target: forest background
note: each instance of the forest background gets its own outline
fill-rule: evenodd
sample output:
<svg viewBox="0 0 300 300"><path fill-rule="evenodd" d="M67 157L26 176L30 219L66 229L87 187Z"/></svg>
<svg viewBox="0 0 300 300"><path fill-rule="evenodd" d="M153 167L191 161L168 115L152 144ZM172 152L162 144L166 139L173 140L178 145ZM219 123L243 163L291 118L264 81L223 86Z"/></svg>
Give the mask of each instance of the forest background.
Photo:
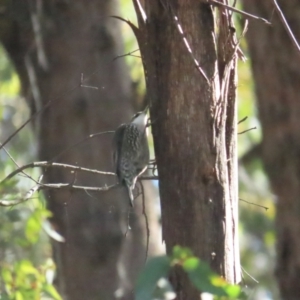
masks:
<svg viewBox="0 0 300 300"><path fill-rule="evenodd" d="M250 294L249 299L280 299L278 285L274 276L276 260L275 247L276 237L275 230L276 196L271 192L268 178L263 167L261 149L262 131L259 117L249 49L246 40L242 38L241 47L248 60L238 63L238 119L248 118L238 125L238 132L248 131L238 136L239 169L239 208L240 212L239 221L239 231L243 284L249 288ZM50 225L48 218L52 215L46 208L44 196L40 193L27 202L13 207L0 209L0 254L1 270L0 291L5 291L5 283L10 274L21 272L26 269L38 275L41 281L48 277L52 278L56 269L53 259L53 250L49 241L49 236L57 240L61 238ZM13 64L5 50L1 46L0 51L0 101L1 133L0 140L3 141L25 122L30 116L28 105L21 94L21 83ZM112 57L117 65L121 60L126 62L130 71L130 82L123 83L134 91L134 104L127 100L125 112L114 113L115 124L106 130L114 130L120 123L129 120L133 110L137 110L140 106L145 92L145 84L143 78L143 71L138 52L134 52L138 47L134 36L129 26L119 21L124 41L124 48L120 47ZM37 146L37 138L31 125L27 125L0 153L0 178L4 178L16 168L16 162L20 166L36 160L38 151ZM30 189L31 185L29 180L21 177L17 177L1 186L1 193L14 199ZM134 22L136 16L130 0L122 0L120 7L119 15ZM101 88L102 83L95 80L91 83L83 83L82 78L78 78L79 88L91 93L95 87ZM154 210L150 215L155 219L151 233L159 232L159 206L156 202ZM62 217L68 219L72 204L72 198L62 210ZM162 245L152 245L150 240L150 254L162 253ZM95 66L84 71L83 75L87 77L100 70ZM53 296L55 292L49 284L43 292L47 291ZM239 33L241 16L236 14L236 23ZM139 231L146 232L144 222L141 218ZM38 177L39 172L36 168L30 171L31 176ZM70 137L74 144L87 135L76 138ZM105 141L107 148L104 152L109 152L109 141ZM67 93L67 88L59 87L63 92ZM252 23L259 21L250 20L250 28ZM131 53L123 57L118 57L126 53ZM155 180L152 185L158 186ZM142 216L142 208L138 213ZM67 224L67 228L75 224ZM8 153L17 161L12 160ZM263 23L258 26L268 26ZM88 134L97 133L93 131Z"/></svg>

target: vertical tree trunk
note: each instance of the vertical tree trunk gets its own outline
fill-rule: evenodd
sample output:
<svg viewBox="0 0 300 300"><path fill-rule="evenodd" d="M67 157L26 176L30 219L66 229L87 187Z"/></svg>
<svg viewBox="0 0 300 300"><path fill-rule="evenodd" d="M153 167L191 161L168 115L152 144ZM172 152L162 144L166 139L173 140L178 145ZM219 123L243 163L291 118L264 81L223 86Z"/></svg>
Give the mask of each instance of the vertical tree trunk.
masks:
<svg viewBox="0 0 300 300"><path fill-rule="evenodd" d="M132 115L131 102L131 81L123 59L113 60L116 56L124 53L120 31L120 22L108 16L117 14L118 3L114 1L91 0L87 1L74 0L70 3L66 1L10 1L6 8L1 30L1 39L9 54L14 62L21 79L23 89L33 113L51 101L51 103L35 121L35 130L39 138L39 160L50 160L62 151L91 134L108 130L113 130ZM112 300L116 290L121 287L131 291L128 299L132 299L132 284L144 262L145 252L145 227L141 210L137 204L137 213L131 212L130 225L132 229L125 240L124 234L127 227L128 202L124 200L128 195L121 189L99 194L85 192L57 191L50 191L47 195L49 207L53 214L52 221L57 231L67 239L65 243L54 243L54 252L59 273L58 284L65 299ZM74 148L60 157L58 161L100 170L111 171L111 135L102 135ZM75 183L81 185L100 187L114 183L115 179L80 173L73 173L63 170L48 169L45 173L45 181L55 183ZM151 232L154 236L158 231L157 227ZM149 185L145 188L152 193ZM153 245L150 251L155 252ZM119 255L123 251L121 261ZM154 204L153 200L148 207Z"/></svg>
<svg viewBox="0 0 300 300"><path fill-rule="evenodd" d="M256 87L260 121L262 125L263 138L262 143L264 164L277 200L276 228L277 232L277 267L276 274L283 299L298 299L300 294L299 280L300 276L300 176L300 103L299 99L300 89L299 83L300 79L300 54L292 43L279 18L274 11L273 1L248 1L244 0L243 4L246 11L272 20L272 26L269 27L257 22L250 23L249 31L247 37ZM278 2L298 41L300 41L300 21L299 17L300 7L300 2L296 0L282 1Z"/></svg>
<svg viewBox="0 0 300 300"><path fill-rule="evenodd" d="M232 26L230 15L225 11L220 11L220 34L219 54L217 58L213 10L210 5L203 1L196 0L160 1L145 1L144 9L148 20L144 21L138 4L135 5L139 21L139 28L134 28L142 54L146 77L148 97L151 113L156 158L160 180L160 190L162 214L163 236L166 243L168 254L172 252L173 246L177 244L191 248L197 256L210 263L214 270L226 278L231 284L240 281L240 272L238 242L236 157L235 144L236 132L235 76L236 56L231 43L234 38L228 27ZM199 299L199 293L192 288L180 270L176 270L171 278L177 293L177 299ZM195 58L199 62L202 72L196 64Z"/></svg>

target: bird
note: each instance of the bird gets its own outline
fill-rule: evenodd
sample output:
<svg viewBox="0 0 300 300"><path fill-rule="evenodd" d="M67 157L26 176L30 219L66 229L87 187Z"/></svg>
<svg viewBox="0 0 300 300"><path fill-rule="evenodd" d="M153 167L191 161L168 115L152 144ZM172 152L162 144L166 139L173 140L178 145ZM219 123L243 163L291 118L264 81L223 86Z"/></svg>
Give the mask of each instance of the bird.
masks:
<svg viewBox="0 0 300 300"><path fill-rule="evenodd" d="M134 205L133 189L134 190L137 178L146 170L150 158L148 141L147 136L147 115L146 110L136 113L132 118L130 123L122 124L118 127L114 134L113 141L113 158L116 174L120 183L127 188L129 197L129 203L132 208Z"/></svg>

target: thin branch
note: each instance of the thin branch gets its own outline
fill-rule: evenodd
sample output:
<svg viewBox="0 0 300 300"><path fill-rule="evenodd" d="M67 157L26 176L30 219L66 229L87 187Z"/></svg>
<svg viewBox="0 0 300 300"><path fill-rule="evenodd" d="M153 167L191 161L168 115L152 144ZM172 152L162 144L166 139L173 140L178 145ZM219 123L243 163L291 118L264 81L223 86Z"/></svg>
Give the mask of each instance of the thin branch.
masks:
<svg viewBox="0 0 300 300"><path fill-rule="evenodd" d="M257 129L256 127L253 127L248 129L238 133L239 134L243 134L249 131Z"/></svg>
<svg viewBox="0 0 300 300"><path fill-rule="evenodd" d="M43 161L39 162L34 162L20 167L11 173L0 182L0 184L26 169L30 168L39 167L57 167L62 168L79 171L87 172L96 174L103 175L115 176L115 173L109 172L98 171L98 170L81 167L67 164L51 162L47 161Z"/></svg>
<svg viewBox="0 0 300 300"><path fill-rule="evenodd" d="M91 198L95 200L98 200L98 198L94 196L86 190L83 191Z"/></svg>
<svg viewBox="0 0 300 300"><path fill-rule="evenodd" d="M238 122L238 125L247 120L248 118L248 116L245 117Z"/></svg>
<svg viewBox="0 0 300 300"><path fill-rule="evenodd" d="M137 49L132 51L131 51L125 54L116 56L113 60L114 61L120 58L128 56L132 56L134 57L141 58L140 56L134 55L132 54L134 53L140 50L141 49Z"/></svg>
<svg viewBox="0 0 300 300"><path fill-rule="evenodd" d="M241 10L240 10L236 8L225 4L218 1L212 0L208 0L209 3L216 6L221 7L223 7L229 10L240 14L253 19L261 21L268 25L271 25L271 23L267 20L261 17L259 17Z"/></svg>
<svg viewBox="0 0 300 300"><path fill-rule="evenodd" d="M107 191L120 186L119 184L115 184L108 186L106 185L102 187L97 187L83 186L75 185L67 183L52 183L48 184L44 184L40 186L39 190L48 189L67 189L74 190L93 191L98 192Z"/></svg>
<svg viewBox="0 0 300 300"><path fill-rule="evenodd" d="M295 37L286 20L284 15L279 6L276 0L273 0L274 5L277 12L287 32L293 43L296 47L299 52L300 52L300 47Z"/></svg>
<svg viewBox="0 0 300 300"><path fill-rule="evenodd" d="M29 123L48 108L52 103L57 101L57 100L62 98L66 95L70 94L73 91L80 87L82 83L80 82L81 83L77 84L70 88L64 93L51 100L48 101L43 107L38 110L33 114L18 128L0 145L0 150L11 140ZM130 25L134 32L137 37L138 35L138 28L137 28L131 23L119 17L114 17L120 19L126 22ZM85 81L89 80L91 77L95 75L101 71L98 67L97 69L89 74L85 79ZM108 64L112 63L116 59L112 59L114 60L108 62Z"/></svg>
<svg viewBox="0 0 300 300"><path fill-rule="evenodd" d="M27 192L21 199L15 200L0 200L0 206L4 206L7 207L16 205L24 202L30 199L36 191L38 191L40 187L40 185L36 185Z"/></svg>
<svg viewBox="0 0 300 300"><path fill-rule="evenodd" d="M103 131L105 132L101 132L93 134L90 135L76 143L72 145L65 149L50 160L53 162L55 160L56 160L64 154L73 148L79 145L89 139L91 139L97 136L104 134L111 134L115 132L116 131Z"/></svg>
<svg viewBox="0 0 300 300"><path fill-rule="evenodd" d="M119 187L119 184L110 185L110 186L105 185L104 187L96 187L82 186L66 183L52 183L50 184L46 184L38 185L30 189L25 195L25 196L20 199L16 200L0 200L0 206L13 206L21 203L26 201L30 199L34 193L40 190L49 189L60 189L77 190L88 191L101 192L110 190Z"/></svg>
<svg viewBox="0 0 300 300"><path fill-rule="evenodd" d="M17 129L0 145L0 150L15 136L29 123L36 117L50 106L51 102L50 100L46 105L35 113L31 115L32 116L28 119Z"/></svg>
<svg viewBox="0 0 300 300"><path fill-rule="evenodd" d="M129 25L135 35L136 38L138 42L141 40L141 35L140 28L139 28L136 26L131 22L130 21L118 16L111 16L111 17L122 21Z"/></svg>
<svg viewBox="0 0 300 300"><path fill-rule="evenodd" d="M247 201L243 199L239 198L240 201L250 204L254 206L260 207L265 209L267 211L269 208L265 206L260 205L252 202Z"/></svg>
<svg viewBox="0 0 300 300"><path fill-rule="evenodd" d="M248 19L246 19L244 25L242 33L238 39L238 43L236 44L240 45L241 39L244 38L248 29ZM240 47L239 46L237 50L238 54L238 56L244 63L247 59L246 56L245 56Z"/></svg>
<svg viewBox="0 0 300 300"><path fill-rule="evenodd" d="M85 78L84 80L84 75L85 74L81 73L81 82L80 87L88 88L93 89L94 89L98 90L99 88L95 86L85 85L84 84Z"/></svg>
<svg viewBox="0 0 300 300"><path fill-rule="evenodd" d="M43 161L39 162L34 162L30 163L18 168L14 171L12 172L1 181L0 180L0 184L20 173L23 173L23 170L36 167L45 168L53 167L60 168L68 169L74 171L78 171L91 173L99 175L114 176L116 176L116 174L112 172L108 172L100 171L95 169L91 169L78 166L71 165L69 164L59 163L48 161ZM157 180L160 178L157 176L143 176L138 178L140 179L138 180ZM34 179L30 176L28 177L40 185L44 185L45 184L41 184Z"/></svg>
<svg viewBox="0 0 300 300"><path fill-rule="evenodd" d="M3 149L8 156L18 169L19 168L21 167L18 164L6 148L6 147L3 146ZM24 174L24 176L32 180L37 183L39 183L36 180L29 175L23 171L22 170L22 174ZM0 146L2 145L0 142Z"/></svg>
<svg viewBox="0 0 300 300"><path fill-rule="evenodd" d="M139 0L133 0L133 3L137 17L139 25L140 26L141 26L146 23L147 18L146 14Z"/></svg>
<svg viewBox="0 0 300 300"><path fill-rule="evenodd" d="M247 274L254 282L259 283L259 281L257 280L251 275L241 266L241 270Z"/></svg>

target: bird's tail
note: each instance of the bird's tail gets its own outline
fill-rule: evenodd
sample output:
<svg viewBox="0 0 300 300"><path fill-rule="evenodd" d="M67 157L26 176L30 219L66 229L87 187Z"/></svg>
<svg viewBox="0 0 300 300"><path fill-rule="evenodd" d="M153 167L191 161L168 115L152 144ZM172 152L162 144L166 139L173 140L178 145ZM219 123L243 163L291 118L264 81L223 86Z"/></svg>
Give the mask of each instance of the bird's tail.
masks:
<svg viewBox="0 0 300 300"><path fill-rule="evenodd" d="M134 207L134 202L133 189L132 185L126 183L126 186L128 191L129 199L129 203L131 207Z"/></svg>

